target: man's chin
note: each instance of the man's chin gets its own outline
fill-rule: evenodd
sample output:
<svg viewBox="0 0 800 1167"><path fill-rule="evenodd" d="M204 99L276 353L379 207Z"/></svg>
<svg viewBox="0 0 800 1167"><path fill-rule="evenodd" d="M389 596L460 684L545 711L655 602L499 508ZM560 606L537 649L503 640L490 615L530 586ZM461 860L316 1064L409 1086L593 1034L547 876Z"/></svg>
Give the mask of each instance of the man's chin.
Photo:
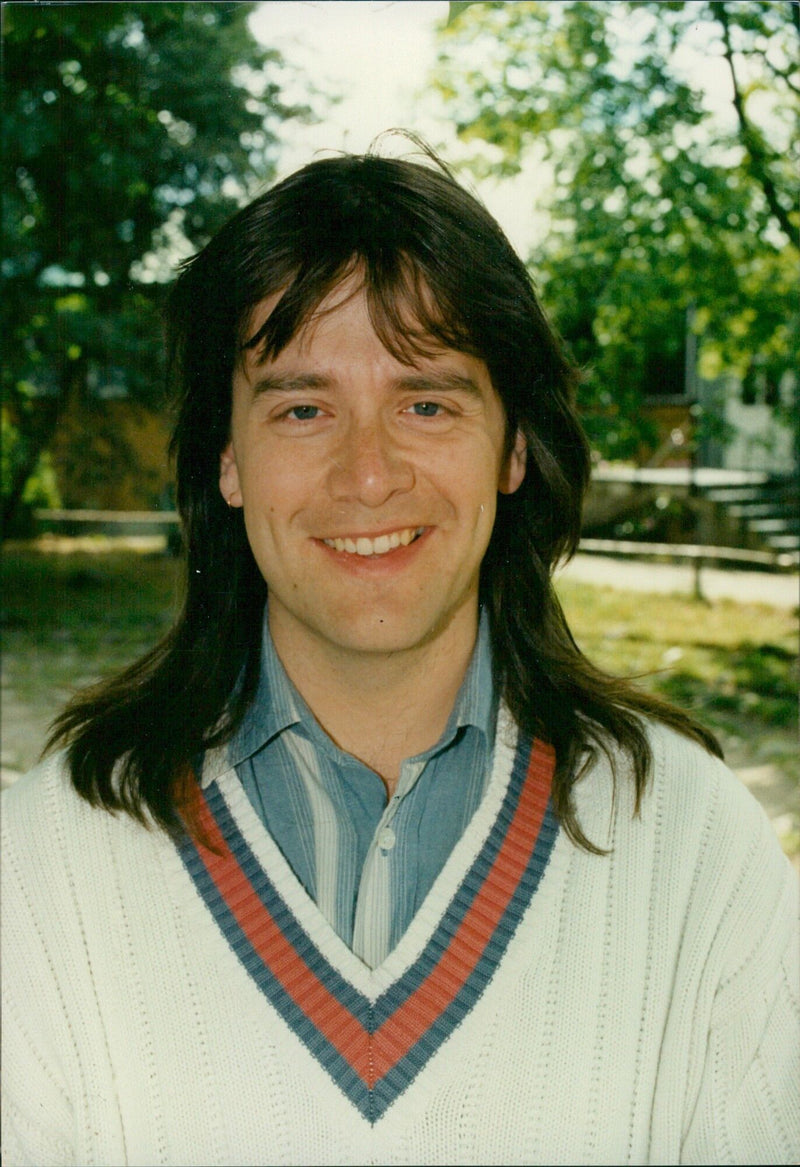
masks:
<svg viewBox="0 0 800 1167"><path fill-rule="evenodd" d="M434 622L409 617L408 613L401 614L388 611L367 612L363 608L329 621L317 621L312 625L305 625L301 632L296 625L290 637L294 646L305 642L310 655L321 653L332 657L349 658L354 662L363 657L365 662L372 658L413 652L434 642L440 630ZM281 641L281 628L276 629L273 622L272 629L276 643Z"/></svg>
<svg viewBox="0 0 800 1167"><path fill-rule="evenodd" d="M367 621L359 621L356 626L350 626L347 631L328 638L328 643L338 652L356 658L360 656L366 658L413 652L432 642L436 638L430 629L408 627L387 617L377 617L374 624Z"/></svg>

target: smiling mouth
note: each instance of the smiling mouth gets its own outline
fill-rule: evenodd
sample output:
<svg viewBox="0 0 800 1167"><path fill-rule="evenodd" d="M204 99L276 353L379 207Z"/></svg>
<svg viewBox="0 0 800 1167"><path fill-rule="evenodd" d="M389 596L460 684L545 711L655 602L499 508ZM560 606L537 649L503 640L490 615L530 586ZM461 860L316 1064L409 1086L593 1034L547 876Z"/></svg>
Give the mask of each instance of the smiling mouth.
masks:
<svg viewBox="0 0 800 1167"><path fill-rule="evenodd" d="M408 546L413 542L426 530L425 526L416 528L407 528L378 536L374 538L369 538L364 536L326 539L322 540L327 546L337 551L367 557L384 555L402 546Z"/></svg>

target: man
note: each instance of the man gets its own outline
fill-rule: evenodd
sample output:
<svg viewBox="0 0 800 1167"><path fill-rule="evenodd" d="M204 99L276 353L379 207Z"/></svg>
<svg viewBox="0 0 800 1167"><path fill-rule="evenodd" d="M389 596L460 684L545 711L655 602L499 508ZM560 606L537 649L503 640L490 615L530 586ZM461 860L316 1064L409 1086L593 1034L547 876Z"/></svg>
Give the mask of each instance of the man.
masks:
<svg viewBox="0 0 800 1167"><path fill-rule="evenodd" d="M10 791L6 807L6 1151L8 1164L794 1162L797 1151L795 880L760 809L718 759L715 740L686 716L595 670L574 645L550 583L554 564L575 548L590 459L572 404L575 376L541 312L524 268L487 212L440 168L370 156L315 161L242 211L179 276L170 307L170 376L181 400L174 445L188 569L184 613L166 641L124 675L78 699L58 721L54 740L68 748Z"/></svg>

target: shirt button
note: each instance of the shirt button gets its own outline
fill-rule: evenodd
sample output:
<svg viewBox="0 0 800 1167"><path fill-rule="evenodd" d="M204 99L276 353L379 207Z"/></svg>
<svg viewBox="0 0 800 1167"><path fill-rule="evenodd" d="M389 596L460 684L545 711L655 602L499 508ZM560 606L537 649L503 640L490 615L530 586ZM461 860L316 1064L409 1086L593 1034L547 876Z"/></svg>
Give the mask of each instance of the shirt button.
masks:
<svg viewBox="0 0 800 1167"><path fill-rule="evenodd" d="M394 832L391 828L385 827L380 833L378 839L378 845L382 851L388 851L392 849L396 842L396 837Z"/></svg>

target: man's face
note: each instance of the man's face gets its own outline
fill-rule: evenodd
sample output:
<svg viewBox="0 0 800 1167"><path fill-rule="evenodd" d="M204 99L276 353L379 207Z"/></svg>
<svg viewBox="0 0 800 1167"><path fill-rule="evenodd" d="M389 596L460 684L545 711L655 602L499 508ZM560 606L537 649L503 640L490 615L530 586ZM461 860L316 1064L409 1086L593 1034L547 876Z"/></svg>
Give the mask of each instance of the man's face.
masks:
<svg viewBox="0 0 800 1167"><path fill-rule="evenodd" d="M447 348L412 365L402 364L383 347L369 320L365 295L351 282L340 285L275 360L261 363L251 350L233 378L231 440L221 458L220 490L231 506L242 507L250 547L268 587L270 625L276 645L359 654L398 653L425 645L443 634L475 637L480 566L492 532L498 491L516 491L524 476L525 444L520 437L506 458L504 411L483 361ZM280 297L265 300L253 314L252 331L260 327Z"/></svg>

